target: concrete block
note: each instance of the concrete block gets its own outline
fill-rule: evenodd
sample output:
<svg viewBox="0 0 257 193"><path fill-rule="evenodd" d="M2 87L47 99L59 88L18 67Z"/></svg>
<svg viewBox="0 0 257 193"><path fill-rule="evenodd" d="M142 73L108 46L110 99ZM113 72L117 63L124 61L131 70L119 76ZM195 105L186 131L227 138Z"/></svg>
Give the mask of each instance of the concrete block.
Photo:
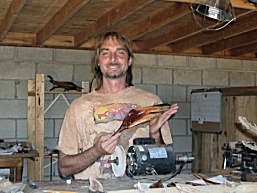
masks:
<svg viewBox="0 0 257 193"><path fill-rule="evenodd" d="M18 119L17 122L17 138L20 139L27 139L28 135L27 126L27 119Z"/></svg>
<svg viewBox="0 0 257 193"><path fill-rule="evenodd" d="M183 70L178 69L174 70L174 84L177 85L201 85L201 71L199 70Z"/></svg>
<svg viewBox="0 0 257 193"><path fill-rule="evenodd" d="M0 46L0 60L3 61L1 60L13 59L15 54L15 48L17 47L9 46Z"/></svg>
<svg viewBox="0 0 257 193"><path fill-rule="evenodd" d="M55 127L54 130L54 137L58 137L57 138L59 137L59 133L62 125L63 119L55 119L54 122Z"/></svg>
<svg viewBox="0 0 257 193"><path fill-rule="evenodd" d="M173 101L176 102L186 101L187 94L187 90L186 86L180 86L174 85L173 88L173 93L172 91L173 97Z"/></svg>
<svg viewBox="0 0 257 193"><path fill-rule="evenodd" d="M62 49L55 49L54 52L54 61L57 61L58 63L73 64L91 64L91 62L93 55L94 52L92 51L84 50L80 50Z"/></svg>
<svg viewBox="0 0 257 193"><path fill-rule="evenodd" d="M188 135L192 135L192 131L191 127L192 129L191 119L188 119L187 122L188 127L187 134Z"/></svg>
<svg viewBox="0 0 257 193"><path fill-rule="evenodd" d="M192 152L192 137L190 136L175 136L177 137L173 137L173 141L174 147L175 152L179 153L180 152Z"/></svg>
<svg viewBox="0 0 257 193"><path fill-rule="evenodd" d="M234 71L235 70L241 70L243 69L241 60L227 59L218 58L217 61L217 68L219 69L230 70Z"/></svg>
<svg viewBox="0 0 257 193"><path fill-rule="evenodd" d="M0 99L14 99L15 97L15 81L12 81L0 80Z"/></svg>
<svg viewBox="0 0 257 193"><path fill-rule="evenodd" d="M228 86L228 72L226 71L212 71L206 70L208 71L203 71L203 85L212 86Z"/></svg>
<svg viewBox="0 0 257 193"><path fill-rule="evenodd" d="M162 100L168 103L182 102L186 101L186 95L187 97L186 88L185 86L163 85L157 85L158 91L158 97L159 95L161 99L162 97Z"/></svg>
<svg viewBox="0 0 257 193"><path fill-rule="evenodd" d="M45 138L45 146L47 149L52 150L56 148L57 142L57 138Z"/></svg>
<svg viewBox="0 0 257 193"><path fill-rule="evenodd" d="M74 65L74 79L77 80L91 81L93 77L93 75L91 71L91 66L89 65L82 64L84 65Z"/></svg>
<svg viewBox="0 0 257 193"><path fill-rule="evenodd" d="M47 139L48 138L54 137L54 120L52 119L44 119L44 135Z"/></svg>
<svg viewBox="0 0 257 193"><path fill-rule="evenodd" d="M158 91L157 95L161 98L164 103L171 103L172 100L173 102L173 86L171 85L157 85L157 89Z"/></svg>
<svg viewBox="0 0 257 193"><path fill-rule="evenodd" d="M142 83L142 69L141 68L137 68L133 67L132 69L133 77L133 81L132 79L133 84L138 84Z"/></svg>
<svg viewBox="0 0 257 193"><path fill-rule="evenodd" d="M23 99L27 100L28 94L28 81L26 80L17 80L19 81L15 81L16 93L16 98L19 99Z"/></svg>
<svg viewBox="0 0 257 193"><path fill-rule="evenodd" d="M157 65L161 67L168 68L172 68L173 66L173 56L169 55L157 55Z"/></svg>
<svg viewBox="0 0 257 193"><path fill-rule="evenodd" d="M8 99L10 100L0 100L0 117L3 118L26 118L27 112L27 101L25 100L12 100Z"/></svg>
<svg viewBox="0 0 257 193"><path fill-rule="evenodd" d="M156 85L148 84L135 84L135 86L144 90L150 92L154 94L156 94Z"/></svg>
<svg viewBox="0 0 257 193"><path fill-rule="evenodd" d="M156 55L148 54L135 54L135 58L134 65L136 67L148 66L146 67L156 66L157 64L157 57Z"/></svg>
<svg viewBox="0 0 257 193"><path fill-rule="evenodd" d="M55 157L52 158L52 166L51 165L51 162L50 157L45 157L44 162L44 179L47 181L51 180L50 179L50 174L51 168L52 167L52 178L53 182L56 178L57 179L58 174L59 176L58 169L58 159ZM60 177L59 178L61 181Z"/></svg>
<svg viewBox="0 0 257 193"><path fill-rule="evenodd" d="M188 135L187 134L187 119L177 119L173 118L175 119L170 119L169 122L170 127L172 131L172 135L173 137L178 136Z"/></svg>
<svg viewBox="0 0 257 193"><path fill-rule="evenodd" d="M0 70L1 68L0 75L1 79L11 79L9 80L16 79L25 80L34 78L35 70L35 64L32 62L16 62L10 61L6 62L0 61Z"/></svg>
<svg viewBox="0 0 257 193"><path fill-rule="evenodd" d="M10 120L12 119L5 120L7 119L0 119L0 131L1 135L0 139L14 139L16 138L16 134L15 121L14 119Z"/></svg>
<svg viewBox="0 0 257 193"><path fill-rule="evenodd" d="M48 48L44 48L26 47L18 47L17 50L17 60L20 61L48 61L46 62L52 61L53 57L53 49Z"/></svg>
<svg viewBox="0 0 257 193"><path fill-rule="evenodd" d="M63 118L68 107L68 106L65 102L64 100L57 100L54 104L45 114L45 118ZM51 101L45 101L45 107L48 107Z"/></svg>
<svg viewBox="0 0 257 193"><path fill-rule="evenodd" d="M150 68L144 68L143 71L143 83L162 84L171 84L172 82L172 70L170 69L151 68Z"/></svg>
<svg viewBox="0 0 257 193"><path fill-rule="evenodd" d="M185 56L173 56L172 65L173 67L177 69L184 68L188 68L189 66L189 61L188 63L189 57Z"/></svg>
<svg viewBox="0 0 257 193"><path fill-rule="evenodd" d="M60 81L72 81L73 77L73 65L64 64L56 63L47 64L45 63L39 63L37 73L41 73L45 74L45 78L47 82L48 80L47 75L51 75L55 80Z"/></svg>
<svg viewBox="0 0 257 193"><path fill-rule="evenodd" d="M47 111L46 109L49 108L51 108L56 105L56 101L62 101L63 104L64 102L67 107L71 104L73 100L81 96L81 94L79 93L75 93L71 94L61 93L63 94L47 94L44 96L50 96L52 95L53 97L54 98L47 97L49 98L45 98L45 103L46 101L45 106L45 111ZM51 103L51 107L50 106L50 102Z"/></svg>
<svg viewBox="0 0 257 193"><path fill-rule="evenodd" d="M178 103L179 109L174 118L179 118L177 119L186 118L190 118L190 103L186 102L180 102Z"/></svg>
<svg viewBox="0 0 257 193"><path fill-rule="evenodd" d="M257 61L253 60L254 61L246 60L242 60L242 65L243 71L250 71L248 72L253 71L257 71Z"/></svg>
<svg viewBox="0 0 257 193"><path fill-rule="evenodd" d="M230 86L255 86L256 82L256 73L239 72L232 72L229 74L230 82Z"/></svg>
<svg viewBox="0 0 257 193"><path fill-rule="evenodd" d="M51 165L50 162L50 158L49 157L45 157L44 160L44 176L46 180L49 180L50 173L50 169Z"/></svg>
<svg viewBox="0 0 257 193"><path fill-rule="evenodd" d="M216 69L217 67L217 59L215 58L197 57L189 57L188 63L189 61L189 66L194 69L208 69L208 70L212 69Z"/></svg>

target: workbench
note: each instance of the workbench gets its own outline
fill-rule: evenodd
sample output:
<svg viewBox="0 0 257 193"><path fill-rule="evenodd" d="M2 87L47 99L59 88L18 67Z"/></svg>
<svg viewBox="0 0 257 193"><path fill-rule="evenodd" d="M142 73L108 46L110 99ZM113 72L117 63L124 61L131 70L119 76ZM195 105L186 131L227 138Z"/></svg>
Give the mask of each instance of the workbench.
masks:
<svg viewBox="0 0 257 193"><path fill-rule="evenodd" d="M140 190L135 188L134 185L139 183L152 183L156 180L161 178L158 177L149 179L143 178L134 179L127 177L120 177L122 178L103 179L99 179L104 188L104 192L113 193L134 193L143 192L148 193L157 192L164 193L162 192L169 193L180 193L183 191L189 193L201 192L205 193L210 192L210 193L221 192L232 192L237 193L241 192L248 193L256 193L257 187L257 182L236 182L235 185L218 185L196 186L169 187L163 188L157 188ZM40 182L36 183L38 186L38 188L33 190L33 191L29 193L39 193L43 192L54 193L88 193L89 182L87 180L83 181L75 180L70 184L66 184L65 181ZM187 174L181 174L168 181L171 182L178 182L190 180L195 179L193 175Z"/></svg>
<svg viewBox="0 0 257 193"><path fill-rule="evenodd" d="M33 148L29 148L28 151L24 152L5 154L6 153L0 154L0 168L10 168L10 180L14 182L18 182L22 181L23 162L24 159L30 159L34 160L37 156L38 158L38 153L37 151L32 149ZM7 147L17 143L15 142L2 142L1 144L0 142L0 147ZM27 146L31 145L25 142L18 142L20 143L24 146L29 147Z"/></svg>

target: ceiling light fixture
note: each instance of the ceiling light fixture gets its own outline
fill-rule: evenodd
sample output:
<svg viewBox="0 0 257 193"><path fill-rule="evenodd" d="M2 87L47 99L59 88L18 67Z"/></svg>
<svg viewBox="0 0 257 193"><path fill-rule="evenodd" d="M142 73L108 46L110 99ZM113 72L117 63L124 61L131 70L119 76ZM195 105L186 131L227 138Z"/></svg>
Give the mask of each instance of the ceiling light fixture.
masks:
<svg viewBox="0 0 257 193"><path fill-rule="evenodd" d="M247 0L251 3L257 4L257 0Z"/></svg>
<svg viewBox="0 0 257 193"><path fill-rule="evenodd" d="M232 10L232 6L229 0L196 0L191 6L191 8L193 11L194 14L195 12L203 16L203 17L207 17L212 19L217 20L217 24L210 28L207 28L207 30L219 30L225 27L230 23L236 19L234 15Z"/></svg>

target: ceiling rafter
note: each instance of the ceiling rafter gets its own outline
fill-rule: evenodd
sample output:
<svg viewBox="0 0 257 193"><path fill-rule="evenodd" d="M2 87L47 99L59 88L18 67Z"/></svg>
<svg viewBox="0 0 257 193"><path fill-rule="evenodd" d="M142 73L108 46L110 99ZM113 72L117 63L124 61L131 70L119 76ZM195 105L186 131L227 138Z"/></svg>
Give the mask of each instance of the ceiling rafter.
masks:
<svg viewBox="0 0 257 193"><path fill-rule="evenodd" d="M230 1L232 5L232 7L236 8L249 9L256 9L255 5L251 3L246 0L230 0ZM195 0L165 0L168 1L174 2L187 3L194 3L197 1Z"/></svg>
<svg viewBox="0 0 257 193"><path fill-rule="evenodd" d="M136 39L142 37L143 35L153 31L161 27L162 26L167 24L177 19L190 13L191 11L188 6L189 5L183 4L179 4L175 2L173 4L166 8L162 9L155 14L145 19L138 22L132 26L129 26L121 31L130 39ZM176 13L178 14L173 14Z"/></svg>
<svg viewBox="0 0 257 193"><path fill-rule="evenodd" d="M53 17L37 34L36 37L36 43L37 45L41 45L53 34L62 26L64 25L67 20L71 18L74 14L76 14L78 10L79 10L89 2L89 0L74 0L70 1L67 1L67 2Z"/></svg>
<svg viewBox="0 0 257 193"><path fill-rule="evenodd" d="M74 36L75 46L76 47L78 47L82 45L85 41L89 39L98 32L99 33L123 19L132 14L146 5L153 2L155 0L131 0L129 1L125 1L121 3L108 12L103 15L94 23L86 28L81 30L78 34Z"/></svg>
<svg viewBox="0 0 257 193"><path fill-rule="evenodd" d="M234 7L233 11L237 17L236 20L221 30L217 31L205 31L206 27L216 25L218 21L204 17L193 12L190 8L192 1L188 0L181 1L163 0L110 0L106 1L96 0L56 0L36 1L14 0L0 1L1 10L0 13L0 45L6 45L55 48L82 49L92 50L96 44L96 38L101 32L113 30L121 32L131 40L135 52L139 53L181 55L186 56L205 56L212 57L257 60L256 48L257 38L253 31L257 32L257 7L253 8L249 6L248 0L231 0ZM195 18L199 18L199 24L203 20L203 25L197 25ZM228 45L225 44L227 40Z"/></svg>
<svg viewBox="0 0 257 193"><path fill-rule="evenodd" d="M227 37L233 36L235 34L242 33L256 28L257 16L257 12L253 11L249 11L242 14L238 15L236 21L228 26L222 30L218 31L209 31L203 30L198 33L193 34L178 41L171 45L172 49L176 52L180 52L193 47L199 47L203 45L217 41Z"/></svg>
<svg viewBox="0 0 257 193"><path fill-rule="evenodd" d="M257 42L253 42L255 43L251 43L245 46L243 46L235 48L229 50L230 54L230 55L234 56L238 56L250 53L252 52L257 53Z"/></svg>
<svg viewBox="0 0 257 193"><path fill-rule="evenodd" d="M5 38L8 32L16 18L23 7L26 1L27 0L12 0L12 3L11 1L10 5L7 10L3 20L2 19L2 23L0 25L0 40L4 40L2 39Z"/></svg>
<svg viewBox="0 0 257 193"><path fill-rule="evenodd" d="M12 32L8 32L8 33L5 39L1 41L3 42L1 43L4 43L4 45L12 45L27 46L36 45L34 44L36 40L36 34L34 33L26 33Z"/></svg>
<svg viewBox="0 0 257 193"><path fill-rule="evenodd" d="M189 35L193 34L202 30L203 29L199 27L201 26L196 25L193 19L192 18L192 13L189 13L189 14L177 19L176 23L178 24L176 25L174 25L168 32L159 34L158 36L153 36L144 40L144 49L151 49L162 45L171 43L177 41L181 38L184 38L188 36ZM214 23L211 21L207 21L206 25L210 26L210 25Z"/></svg>
<svg viewBox="0 0 257 193"><path fill-rule="evenodd" d="M238 35L225 39L223 39L214 43L202 46L202 52L205 54L210 54L212 53L221 51L241 46L246 45L253 42L257 42L256 36L257 32L257 29L251 31Z"/></svg>

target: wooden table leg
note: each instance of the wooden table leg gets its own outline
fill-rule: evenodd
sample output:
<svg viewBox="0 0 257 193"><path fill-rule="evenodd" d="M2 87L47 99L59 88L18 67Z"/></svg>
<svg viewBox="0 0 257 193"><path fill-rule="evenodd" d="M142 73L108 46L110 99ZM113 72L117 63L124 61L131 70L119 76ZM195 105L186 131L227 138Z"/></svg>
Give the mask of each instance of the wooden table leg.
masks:
<svg viewBox="0 0 257 193"><path fill-rule="evenodd" d="M23 165L23 161L20 157L20 159L16 167L16 177L15 175L16 179L16 182L18 182L22 181L22 177Z"/></svg>
<svg viewBox="0 0 257 193"><path fill-rule="evenodd" d="M22 158L1 158L0 161L0 168L10 168L10 180L14 182L18 182L22 181L22 174L23 166L23 162Z"/></svg>

